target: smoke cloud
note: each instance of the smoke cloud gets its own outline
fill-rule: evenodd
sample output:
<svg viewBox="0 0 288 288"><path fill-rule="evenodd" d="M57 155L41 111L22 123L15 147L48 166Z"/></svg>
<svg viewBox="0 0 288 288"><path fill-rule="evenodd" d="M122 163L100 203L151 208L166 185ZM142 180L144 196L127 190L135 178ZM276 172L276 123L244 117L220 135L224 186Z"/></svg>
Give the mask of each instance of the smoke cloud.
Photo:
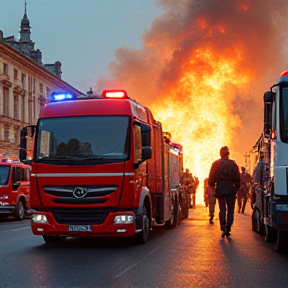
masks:
<svg viewBox="0 0 288 288"><path fill-rule="evenodd" d="M164 129L172 132L173 140L184 144L185 165L197 174L201 169L206 176L212 162L219 156L220 146L229 145L231 156L237 157L240 165L245 165L243 155L249 152L259 137L263 126L263 95L277 79L282 71L287 68L287 48L288 0L282 0L164 0L158 0L157 4L165 8L165 13L154 21L149 31L143 35L143 49L137 50L121 47L116 51L115 60L111 62L109 75L101 77L98 81L95 90L100 91L111 88L121 88L127 90L130 97L151 108L156 119L162 122Z"/></svg>

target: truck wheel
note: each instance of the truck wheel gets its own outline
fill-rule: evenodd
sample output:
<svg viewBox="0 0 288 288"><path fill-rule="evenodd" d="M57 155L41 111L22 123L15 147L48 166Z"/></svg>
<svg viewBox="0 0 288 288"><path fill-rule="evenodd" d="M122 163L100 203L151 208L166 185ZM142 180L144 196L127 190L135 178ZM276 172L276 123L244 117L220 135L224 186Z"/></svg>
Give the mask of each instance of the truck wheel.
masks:
<svg viewBox="0 0 288 288"><path fill-rule="evenodd" d="M180 220L180 209L181 211L180 205L178 201L178 199L176 199L175 204L175 208L174 213L175 219L174 223L175 221L175 226L176 228L179 224Z"/></svg>
<svg viewBox="0 0 288 288"><path fill-rule="evenodd" d="M253 209L252 215L251 219L252 217L252 230L260 234L262 230L262 226L260 218L260 213L258 209Z"/></svg>
<svg viewBox="0 0 288 288"><path fill-rule="evenodd" d="M272 227L266 224L264 226L264 240L266 243L270 243L274 241L274 232Z"/></svg>
<svg viewBox="0 0 288 288"><path fill-rule="evenodd" d="M20 199L17 203L17 204L15 208L14 215L14 219L17 220L23 220L25 215L25 211L23 202Z"/></svg>
<svg viewBox="0 0 288 288"><path fill-rule="evenodd" d="M180 220L183 220L188 219L189 213L188 202L185 200L183 200L181 204Z"/></svg>
<svg viewBox="0 0 288 288"><path fill-rule="evenodd" d="M142 215L142 231L136 234L135 237L136 243L141 244L143 244L147 242L148 240L150 228L150 223L148 215L146 206L143 206Z"/></svg>
<svg viewBox="0 0 288 288"><path fill-rule="evenodd" d="M284 231L279 231L279 230L277 231L276 242L274 248L276 252L282 253L286 251L287 235L288 234Z"/></svg>
<svg viewBox="0 0 288 288"><path fill-rule="evenodd" d="M174 201L173 206L173 213L171 218L165 222L166 227L169 229L173 229L175 227L175 223L177 219L176 218L176 209L177 211L176 205L176 201Z"/></svg>

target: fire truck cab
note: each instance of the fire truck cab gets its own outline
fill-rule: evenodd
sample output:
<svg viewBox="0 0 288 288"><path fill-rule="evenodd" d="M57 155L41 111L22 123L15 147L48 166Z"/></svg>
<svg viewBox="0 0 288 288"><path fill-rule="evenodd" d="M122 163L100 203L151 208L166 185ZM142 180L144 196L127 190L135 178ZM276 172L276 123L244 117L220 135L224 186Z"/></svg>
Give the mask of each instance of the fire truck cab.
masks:
<svg viewBox="0 0 288 288"><path fill-rule="evenodd" d="M179 220L179 187L181 166L183 162L182 146L172 142L162 130L162 124L155 120L150 110L129 97L125 90L104 90L101 96L76 97L65 93L52 93L51 102L45 105L40 114L37 125L24 127L21 131L20 156L21 162L32 164L31 186L32 231L36 235L42 235L45 242L55 241L69 236L100 237L134 236L139 243L146 243L152 227L165 224L170 228L175 227Z"/></svg>
<svg viewBox="0 0 288 288"><path fill-rule="evenodd" d="M7 158L1 158L0 161L0 215L13 215L16 220L23 220L26 214L30 208L30 174L31 166L23 164L19 161Z"/></svg>

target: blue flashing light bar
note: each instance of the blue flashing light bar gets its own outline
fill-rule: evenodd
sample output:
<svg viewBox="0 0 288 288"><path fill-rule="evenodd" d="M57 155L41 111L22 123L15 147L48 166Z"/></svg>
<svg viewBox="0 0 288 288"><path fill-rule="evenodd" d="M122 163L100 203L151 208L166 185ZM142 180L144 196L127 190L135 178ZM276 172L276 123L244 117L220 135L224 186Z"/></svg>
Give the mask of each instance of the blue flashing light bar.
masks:
<svg viewBox="0 0 288 288"><path fill-rule="evenodd" d="M51 95L51 102L59 102L68 100L72 100L76 98L75 95L71 94L67 92L53 92Z"/></svg>

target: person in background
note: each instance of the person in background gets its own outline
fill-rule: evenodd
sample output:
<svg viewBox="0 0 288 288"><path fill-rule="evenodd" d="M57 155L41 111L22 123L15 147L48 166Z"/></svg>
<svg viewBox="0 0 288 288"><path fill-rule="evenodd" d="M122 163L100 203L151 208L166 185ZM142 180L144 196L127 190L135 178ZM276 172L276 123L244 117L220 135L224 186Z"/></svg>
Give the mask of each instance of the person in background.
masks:
<svg viewBox="0 0 288 288"><path fill-rule="evenodd" d="M188 168L186 168L184 174L183 172L182 182L186 190L189 195L189 208L192 208L192 196L194 189L194 179L192 175L192 174Z"/></svg>
<svg viewBox="0 0 288 288"><path fill-rule="evenodd" d="M194 179L193 181L193 185L192 200L192 206L194 210L196 207L196 195L197 189L199 185L199 181L198 177L194 176L193 179Z"/></svg>
<svg viewBox="0 0 288 288"><path fill-rule="evenodd" d="M237 194L238 212L239 213L244 213L246 205L248 199L248 195L250 190L250 187L252 183L252 177L246 171L245 167L241 167L240 182L240 187Z"/></svg>
<svg viewBox="0 0 288 288"><path fill-rule="evenodd" d="M209 209L209 220L210 224L213 224L214 215L215 211L216 199L214 195L213 187L212 187L208 185L208 179L207 177L204 181L204 200L207 208L208 205Z"/></svg>
<svg viewBox="0 0 288 288"><path fill-rule="evenodd" d="M220 153L221 159L217 160L212 163L208 179L208 184L213 187L215 187L215 196L218 200L219 210L220 210L219 214L220 228L222 232L222 238L230 236L231 228L234 221L234 213L236 198L237 191L240 186L240 173L237 165L234 160L229 160L229 150L227 146L225 146L220 149Z"/></svg>
<svg viewBox="0 0 288 288"><path fill-rule="evenodd" d="M252 178L253 180L253 186L250 197L251 199L251 204L252 208L256 201L256 190L259 189L262 191L264 190L266 182L268 179L267 175L266 174L266 165L264 161L264 151L260 151L259 158L258 162L257 163L253 172Z"/></svg>
<svg viewBox="0 0 288 288"><path fill-rule="evenodd" d="M208 178L205 178L204 181L204 187L203 185L204 191L203 191L204 193L203 194L204 198L205 208L209 207L209 202L208 195L206 193L206 188L208 185Z"/></svg>

